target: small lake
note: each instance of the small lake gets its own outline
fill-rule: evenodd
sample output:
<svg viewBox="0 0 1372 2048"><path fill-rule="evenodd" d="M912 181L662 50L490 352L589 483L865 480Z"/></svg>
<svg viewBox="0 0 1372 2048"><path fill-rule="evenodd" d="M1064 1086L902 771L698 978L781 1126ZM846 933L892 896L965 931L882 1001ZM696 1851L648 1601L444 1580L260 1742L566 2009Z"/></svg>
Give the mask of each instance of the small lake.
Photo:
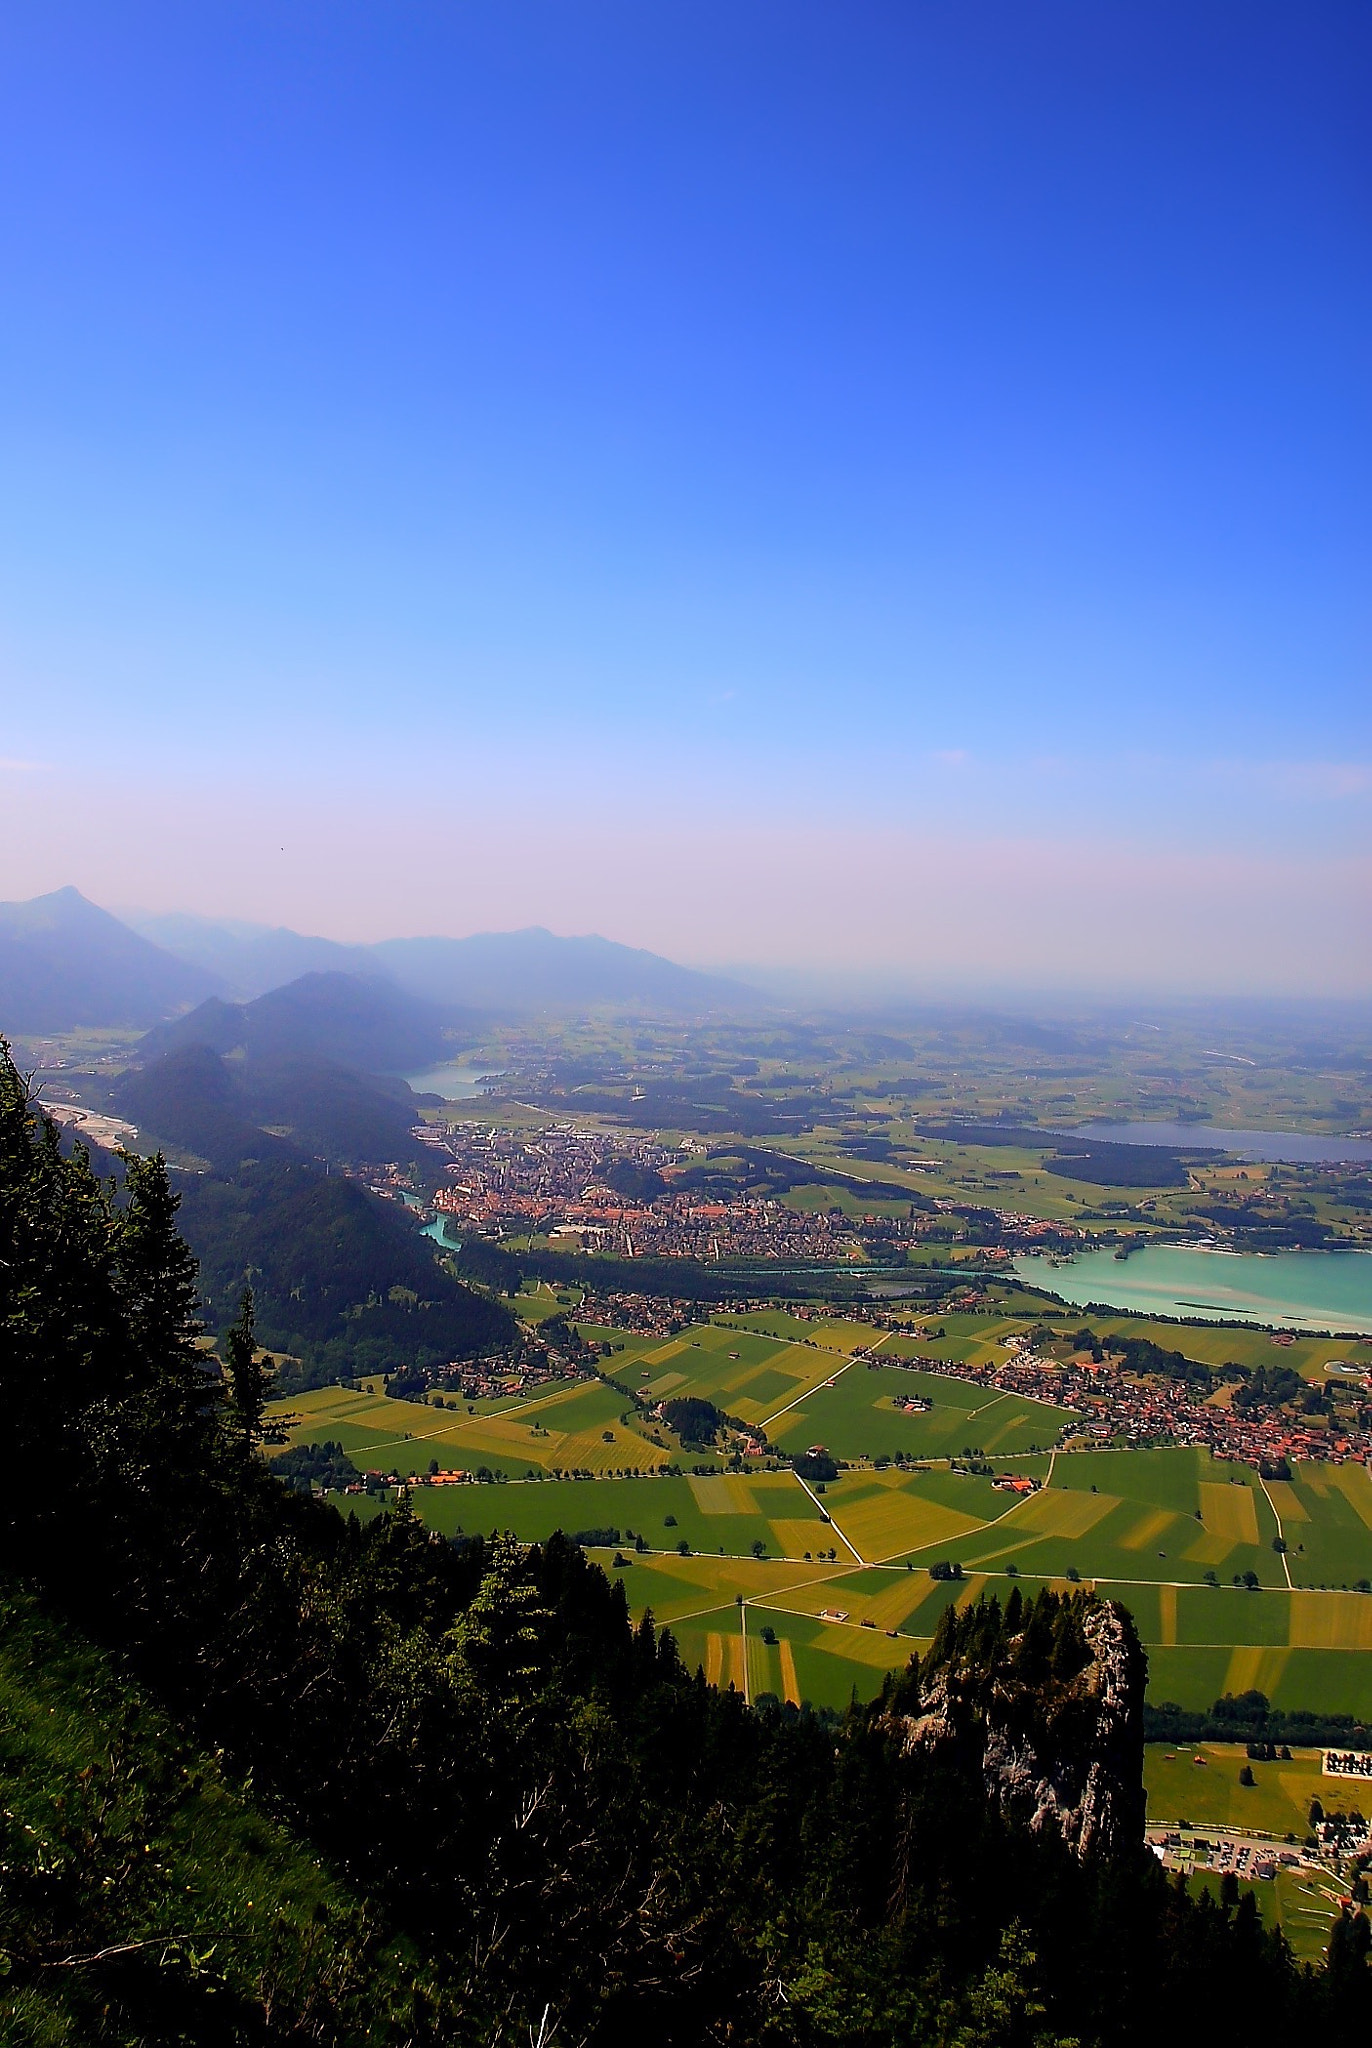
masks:
<svg viewBox="0 0 1372 2048"><path fill-rule="evenodd" d="M1361 1252L1228 1253L1196 1247L1147 1246L1121 1261L1109 1250L1086 1251L1055 1267L1045 1255L1022 1255L1013 1262L1018 1278L1077 1307L1096 1302L1123 1310L1173 1317L1276 1325L1312 1333L1336 1331L1372 1334L1372 1254Z"/></svg>
<svg viewBox="0 0 1372 2048"><path fill-rule="evenodd" d="M1060 1135L1136 1145L1156 1145L1187 1151L1209 1149L1225 1151L1255 1162L1294 1164L1364 1162L1372 1161L1372 1140L1340 1136L1322 1136L1261 1130L1225 1129L1206 1124L1154 1121L1115 1123L1088 1123Z"/></svg>
<svg viewBox="0 0 1372 2048"><path fill-rule="evenodd" d="M502 1070L472 1067L458 1063L443 1063L402 1077L416 1093L439 1095L449 1101L463 1100L478 1096L481 1082Z"/></svg>

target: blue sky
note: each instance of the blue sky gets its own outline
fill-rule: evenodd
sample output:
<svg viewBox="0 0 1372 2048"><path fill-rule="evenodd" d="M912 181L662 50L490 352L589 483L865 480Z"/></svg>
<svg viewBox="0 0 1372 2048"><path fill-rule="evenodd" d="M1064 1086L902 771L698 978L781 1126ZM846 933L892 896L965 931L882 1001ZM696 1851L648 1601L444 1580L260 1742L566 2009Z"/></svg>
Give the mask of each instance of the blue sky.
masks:
<svg viewBox="0 0 1372 2048"><path fill-rule="evenodd" d="M9 896L72 880L96 898L278 918L348 935L533 921L604 930L692 957L970 972L965 919L990 920L1007 969L1089 981L1127 972L1111 904L1151 924L1134 966L1161 985L1366 986L1369 816L1369 14L1361 4L923 4L470 4L74 6L55 1L0 25L0 672L7 702L0 853Z"/></svg>

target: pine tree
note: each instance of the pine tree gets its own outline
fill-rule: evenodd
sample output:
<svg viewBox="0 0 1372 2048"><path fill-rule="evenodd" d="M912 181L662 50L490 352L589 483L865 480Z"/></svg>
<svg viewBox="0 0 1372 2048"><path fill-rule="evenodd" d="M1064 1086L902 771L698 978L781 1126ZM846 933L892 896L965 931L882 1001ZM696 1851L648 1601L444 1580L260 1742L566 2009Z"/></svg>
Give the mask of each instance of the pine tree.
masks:
<svg viewBox="0 0 1372 2048"><path fill-rule="evenodd" d="M142 1158L124 1154L126 1205L119 1220L116 1239L119 1290L127 1326L136 1347L136 1367L148 1412L154 1455L176 1459L186 1455L186 1439L200 1426L219 1393L199 1343L203 1328L199 1317L198 1265L175 1227L180 1198L172 1189L163 1157Z"/></svg>
<svg viewBox="0 0 1372 2048"><path fill-rule="evenodd" d="M246 1288L241 1299L238 1319L226 1335L224 1367L229 1389L229 1400L235 1430L244 1448L251 1449L261 1441L263 1418L269 1386L270 1374L265 1354L259 1353L254 1334L254 1302L251 1288Z"/></svg>

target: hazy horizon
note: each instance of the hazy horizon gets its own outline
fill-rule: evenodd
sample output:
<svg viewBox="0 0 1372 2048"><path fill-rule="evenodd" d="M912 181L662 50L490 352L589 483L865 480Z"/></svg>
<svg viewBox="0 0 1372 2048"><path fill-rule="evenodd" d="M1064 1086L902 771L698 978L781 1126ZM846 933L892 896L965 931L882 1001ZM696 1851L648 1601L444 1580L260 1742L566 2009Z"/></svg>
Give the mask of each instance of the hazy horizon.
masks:
<svg viewBox="0 0 1372 2048"><path fill-rule="evenodd" d="M240 918L345 940L524 927L597 933L692 963L943 988L1360 998L1372 992L1372 652L1368 610L1369 16L1342 4L983 7L809 6L417 5L404 11L59 5L10 23L0 93L4 505L0 509L0 896L18 900L72 882L94 901Z"/></svg>
<svg viewBox="0 0 1372 2048"><path fill-rule="evenodd" d="M1191 1010L1240 1017L1248 1007L1272 1016L1289 1007L1297 1014L1372 1015L1372 997L1366 992L1289 992L1258 987L1221 990L1202 984L1166 987L1155 976L1144 981L1047 971L1011 975L991 962L961 972L929 964L903 970L889 963L867 966L798 963L760 957L688 957L644 941L641 949L706 974L750 985L770 1002L878 1013L933 1008L1015 1009L1053 1016L1072 1010L1104 1016L1114 1011L1165 1014ZM242 938L279 934L361 948L388 941L460 940L543 932L558 940L590 939L637 947L642 942L596 927L551 926L539 918L503 926L449 923L442 928L384 925L362 934L348 929L328 932L275 920L244 918L231 911L212 913L185 907L99 900L79 889L84 899L170 952L198 960L193 931L177 930L178 925L218 929Z"/></svg>

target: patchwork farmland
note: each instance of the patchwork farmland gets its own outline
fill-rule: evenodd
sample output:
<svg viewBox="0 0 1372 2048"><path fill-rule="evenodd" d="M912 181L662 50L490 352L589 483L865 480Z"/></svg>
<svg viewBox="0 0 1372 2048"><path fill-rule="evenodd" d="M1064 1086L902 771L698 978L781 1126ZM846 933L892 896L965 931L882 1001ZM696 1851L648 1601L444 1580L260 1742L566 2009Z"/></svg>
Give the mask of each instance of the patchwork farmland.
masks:
<svg viewBox="0 0 1372 2048"><path fill-rule="evenodd" d="M1262 1690L1276 1707L1372 1715L1372 1596L1357 1587L1372 1582L1372 1481L1363 1465L1296 1464L1289 1480L1269 1480L1196 1444L1156 1449L1083 1448L1070 1410L916 1366L914 1355L981 1365L1015 1325L991 1316L946 1317L940 1334L909 1341L856 1322L769 1314L722 1316L667 1337L586 1328L585 1335L615 1347L599 1378L574 1380L503 1401L451 1403L442 1409L331 1386L274 1406L273 1418L290 1444L335 1440L359 1467L412 1479L415 1511L443 1535L505 1533L532 1542L560 1529L579 1537L624 1585L632 1608L672 1627L688 1662L741 1691L838 1707L878 1691L885 1673L928 1644L944 1606L1021 1586L1092 1584L1131 1607L1150 1658L1150 1698L1204 1709L1226 1691ZM658 1403L688 1396L710 1402L771 1444L771 1457L723 1462L682 1445L655 1412ZM821 1444L841 1468L828 1482L797 1475L790 1458ZM488 1484L430 1485L432 1468L487 1476ZM364 1516L381 1511L382 1497L350 1495L339 1504Z"/></svg>

